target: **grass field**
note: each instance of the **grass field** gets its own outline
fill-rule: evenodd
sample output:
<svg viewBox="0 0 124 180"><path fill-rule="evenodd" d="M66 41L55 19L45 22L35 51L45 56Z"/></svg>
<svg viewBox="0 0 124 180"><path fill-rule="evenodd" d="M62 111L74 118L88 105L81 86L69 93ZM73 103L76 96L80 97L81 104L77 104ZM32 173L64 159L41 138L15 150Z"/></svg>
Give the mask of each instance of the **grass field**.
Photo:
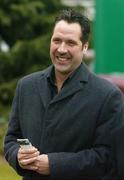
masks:
<svg viewBox="0 0 124 180"><path fill-rule="evenodd" d="M0 180L21 180L22 178L18 175L17 174L8 164L4 159L3 157L0 157Z"/></svg>

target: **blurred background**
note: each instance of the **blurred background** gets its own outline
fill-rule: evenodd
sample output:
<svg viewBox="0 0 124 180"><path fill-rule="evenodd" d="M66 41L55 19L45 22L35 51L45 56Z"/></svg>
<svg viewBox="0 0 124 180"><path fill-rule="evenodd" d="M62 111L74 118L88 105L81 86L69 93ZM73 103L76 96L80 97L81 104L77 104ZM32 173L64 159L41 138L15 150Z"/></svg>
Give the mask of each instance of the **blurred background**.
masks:
<svg viewBox="0 0 124 180"><path fill-rule="evenodd" d="M8 123L10 110L11 105L14 94L17 81L22 77L30 73L41 70L45 68L51 64L49 53L49 46L51 34L53 26L53 21L59 10L68 7L74 8L90 18L92 31L91 35L88 52L84 60L90 70L105 78L107 77L109 81L114 81L119 87L124 86L124 47L123 43L124 39L124 0L54 0L7 0L0 0L0 155L0 179L4 180L9 180L14 179L18 180L20 178L7 164L3 158L3 142Z"/></svg>

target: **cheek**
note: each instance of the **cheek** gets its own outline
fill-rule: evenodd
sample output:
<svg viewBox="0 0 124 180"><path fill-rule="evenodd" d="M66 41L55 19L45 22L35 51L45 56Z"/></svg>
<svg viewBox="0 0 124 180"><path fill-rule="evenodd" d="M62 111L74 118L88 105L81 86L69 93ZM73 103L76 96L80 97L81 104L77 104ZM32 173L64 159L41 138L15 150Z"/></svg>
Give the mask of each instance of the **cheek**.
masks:
<svg viewBox="0 0 124 180"><path fill-rule="evenodd" d="M74 54L73 54L75 61L79 62L82 61L83 57L83 52L78 50L77 52L76 50Z"/></svg>
<svg viewBox="0 0 124 180"><path fill-rule="evenodd" d="M50 51L50 56L53 57L54 51L54 50L51 46Z"/></svg>
<svg viewBox="0 0 124 180"><path fill-rule="evenodd" d="M57 51L57 46L55 45L51 45L50 48L50 53L53 54Z"/></svg>
<svg viewBox="0 0 124 180"><path fill-rule="evenodd" d="M73 55L77 57L77 56L81 56L82 55L82 51L78 49L73 49L72 54L73 52Z"/></svg>

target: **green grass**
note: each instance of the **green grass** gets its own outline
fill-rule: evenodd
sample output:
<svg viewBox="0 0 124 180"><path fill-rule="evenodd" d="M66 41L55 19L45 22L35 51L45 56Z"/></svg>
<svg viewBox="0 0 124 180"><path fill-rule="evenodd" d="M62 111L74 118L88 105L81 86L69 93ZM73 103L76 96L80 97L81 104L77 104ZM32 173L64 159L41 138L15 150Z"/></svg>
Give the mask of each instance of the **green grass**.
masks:
<svg viewBox="0 0 124 180"><path fill-rule="evenodd" d="M0 158L0 180L20 180L23 178L19 176L12 168L13 167L10 167L6 161L1 157Z"/></svg>

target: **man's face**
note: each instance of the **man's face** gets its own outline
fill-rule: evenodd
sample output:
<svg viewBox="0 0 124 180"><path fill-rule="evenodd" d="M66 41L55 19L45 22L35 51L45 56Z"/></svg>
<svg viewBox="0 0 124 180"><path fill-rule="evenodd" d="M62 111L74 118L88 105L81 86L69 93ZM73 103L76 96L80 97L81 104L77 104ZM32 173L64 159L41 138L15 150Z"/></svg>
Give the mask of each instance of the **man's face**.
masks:
<svg viewBox="0 0 124 180"><path fill-rule="evenodd" d="M81 35L81 28L79 24L77 23L72 23L70 24L63 20L60 20L55 26L51 40L50 50L50 54L52 62L55 67L55 72L58 73L56 72L63 74L69 74L75 70L80 64L82 61L83 55L86 51L88 46L85 44L83 45L80 39Z"/></svg>

